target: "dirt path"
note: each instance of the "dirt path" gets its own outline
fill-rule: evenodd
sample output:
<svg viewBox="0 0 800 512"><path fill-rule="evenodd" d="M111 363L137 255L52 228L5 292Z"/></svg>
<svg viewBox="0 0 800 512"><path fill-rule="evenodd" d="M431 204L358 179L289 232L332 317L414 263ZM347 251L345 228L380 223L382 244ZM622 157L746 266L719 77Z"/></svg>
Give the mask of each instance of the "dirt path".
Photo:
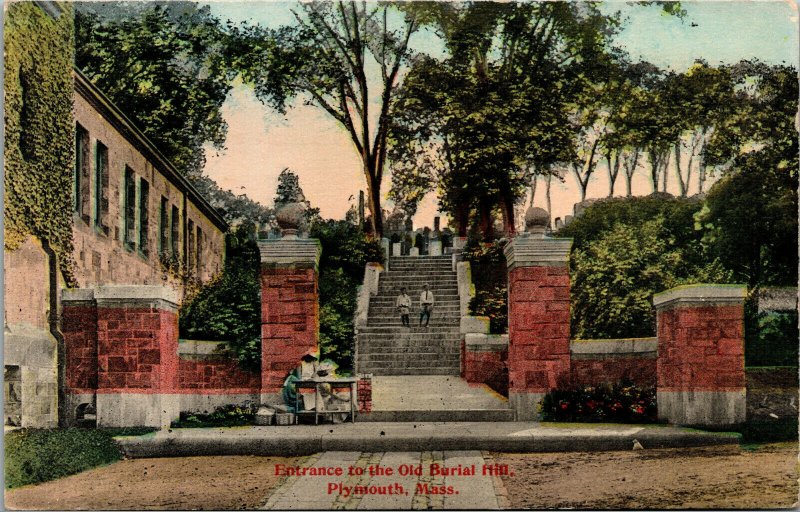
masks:
<svg viewBox="0 0 800 512"><path fill-rule="evenodd" d="M508 465L512 475L502 477L512 508L642 509L703 508L741 509L794 507L798 499L798 447L795 443L762 445L752 450L729 447L651 450L620 452L531 454L493 454L494 462ZM281 482L274 474L275 463L295 464L304 459L269 457L236 457L230 456L127 460L56 481L6 492L6 508L66 510L83 509L252 509L263 505L270 494Z"/></svg>
<svg viewBox="0 0 800 512"><path fill-rule="evenodd" d="M270 490L281 482L274 474L274 463L293 464L302 459L274 457L232 456L228 457L202 457L143 459L127 460L54 481L6 492L5 508L63 510L88 509L114 510L127 509L141 510L145 509L210 510L253 509L263 504Z"/></svg>
<svg viewBox="0 0 800 512"><path fill-rule="evenodd" d="M732 447L652 450L596 453L510 454L493 454L497 462L507 464L515 476L503 477L512 508L640 509L711 508L733 509L784 508L795 507L798 500L798 445L789 443L760 446L752 451Z"/></svg>

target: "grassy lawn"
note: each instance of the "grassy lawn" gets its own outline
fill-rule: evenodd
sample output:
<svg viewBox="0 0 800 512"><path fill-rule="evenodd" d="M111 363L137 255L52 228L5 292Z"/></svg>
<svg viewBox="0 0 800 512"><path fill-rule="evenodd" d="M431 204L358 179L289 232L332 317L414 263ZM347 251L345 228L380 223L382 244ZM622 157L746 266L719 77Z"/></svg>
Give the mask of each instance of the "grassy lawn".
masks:
<svg viewBox="0 0 800 512"><path fill-rule="evenodd" d="M5 434L5 485L7 489L48 481L121 460L122 455L112 437L120 435L141 435L154 429L136 428L138 429L25 429L13 431Z"/></svg>

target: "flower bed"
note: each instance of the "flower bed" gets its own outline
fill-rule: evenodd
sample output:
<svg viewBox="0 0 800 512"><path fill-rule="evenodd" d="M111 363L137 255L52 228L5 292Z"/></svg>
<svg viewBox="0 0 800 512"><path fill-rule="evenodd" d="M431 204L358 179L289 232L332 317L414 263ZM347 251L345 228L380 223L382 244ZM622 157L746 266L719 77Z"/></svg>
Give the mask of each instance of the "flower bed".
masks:
<svg viewBox="0 0 800 512"><path fill-rule="evenodd" d="M574 422L652 423L657 422L657 405L655 387L639 387L629 381L623 381L618 383L579 387L567 390L554 390L546 394L540 405L543 421Z"/></svg>

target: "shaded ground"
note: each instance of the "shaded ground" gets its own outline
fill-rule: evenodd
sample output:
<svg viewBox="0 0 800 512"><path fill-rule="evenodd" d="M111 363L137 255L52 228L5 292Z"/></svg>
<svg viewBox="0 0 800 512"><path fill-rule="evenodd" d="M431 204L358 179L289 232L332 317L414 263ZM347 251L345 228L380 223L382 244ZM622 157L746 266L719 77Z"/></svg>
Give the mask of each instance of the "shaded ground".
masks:
<svg viewBox="0 0 800 512"><path fill-rule="evenodd" d="M648 450L624 452L529 454L494 454L496 461L509 466L515 476L503 477L512 508L655 509L682 508L694 509L713 508L731 509L794 508L798 500L798 446L794 442L756 446L751 450L736 447Z"/></svg>
<svg viewBox="0 0 800 512"><path fill-rule="evenodd" d="M274 476L274 463L293 464L302 459L276 457L233 456L144 459L126 460L47 483L5 492L5 508L63 510L86 509L116 510L121 509L193 509L212 510L253 509L262 505L271 489L282 483L279 477Z"/></svg>

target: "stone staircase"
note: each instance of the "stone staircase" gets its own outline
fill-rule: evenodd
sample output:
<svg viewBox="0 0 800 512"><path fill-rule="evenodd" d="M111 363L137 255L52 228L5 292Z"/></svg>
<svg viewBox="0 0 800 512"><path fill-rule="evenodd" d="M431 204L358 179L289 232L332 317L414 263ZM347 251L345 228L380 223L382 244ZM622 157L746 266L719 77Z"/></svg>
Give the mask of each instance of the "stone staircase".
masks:
<svg viewBox="0 0 800 512"><path fill-rule="evenodd" d="M389 262L389 270L381 274L378 293L370 299L367 326L359 328L356 365L359 373L388 376L405 375L446 375L457 376L460 372L460 336L459 331L460 311L456 272L452 268L452 261L450 255L427 257L392 257ZM424 284L428 284L435 298L435 304L428 327L419 327L419 298ZM395 303L401 287L405 287L412 300L410 319L412 328L403 327Z"/></svg>

